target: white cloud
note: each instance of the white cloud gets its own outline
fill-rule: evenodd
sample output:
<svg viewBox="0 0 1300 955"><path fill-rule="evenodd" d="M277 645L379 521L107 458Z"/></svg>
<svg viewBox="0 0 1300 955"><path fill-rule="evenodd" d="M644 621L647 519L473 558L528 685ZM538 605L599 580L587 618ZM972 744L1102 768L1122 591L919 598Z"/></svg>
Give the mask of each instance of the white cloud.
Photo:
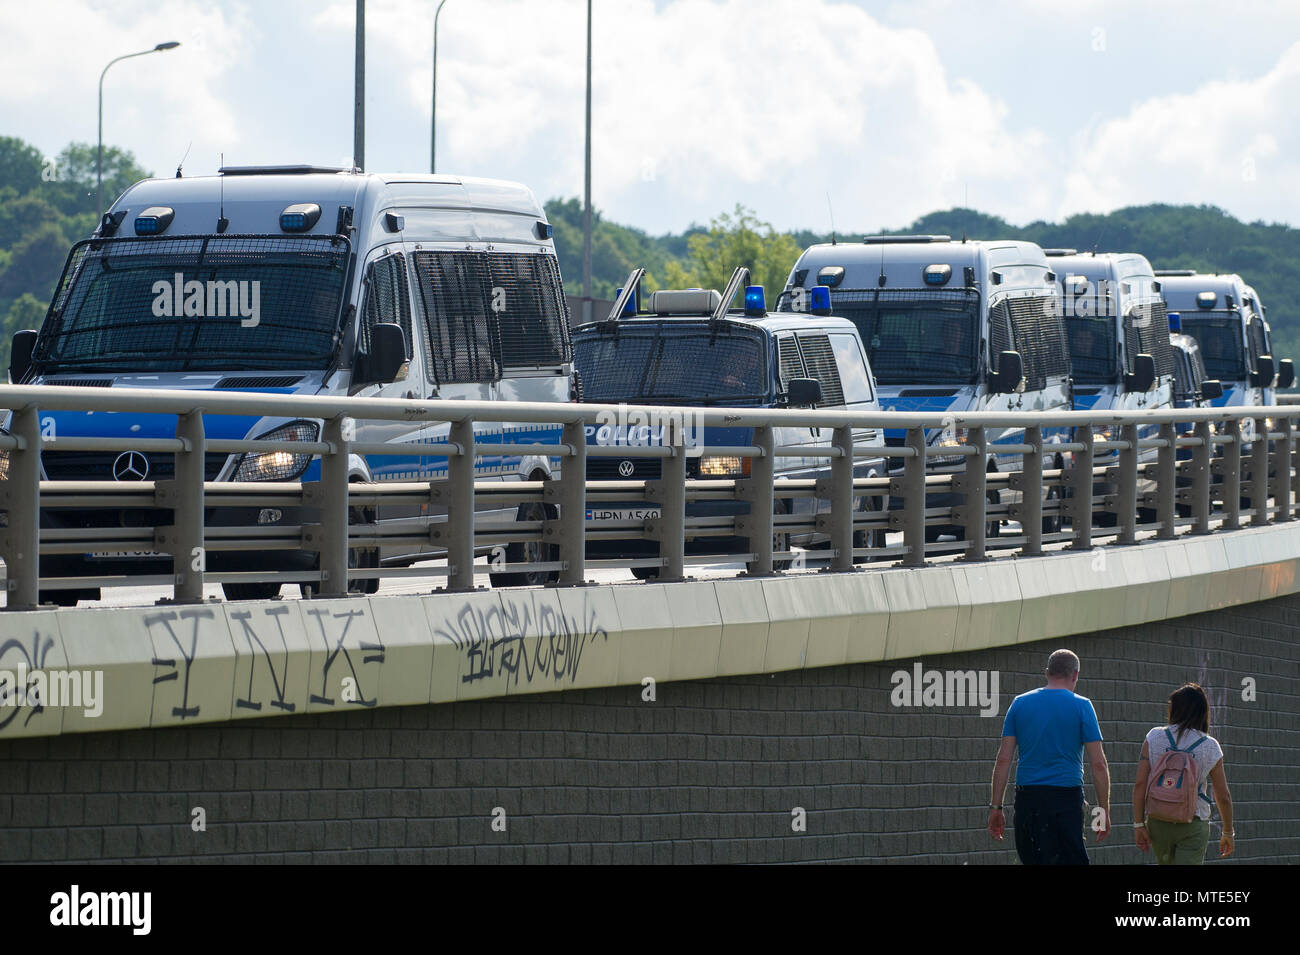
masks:
<svg viewBox="0 0 1300 955"><path fill-rule="evenodd" d="M139 0L117 0L111 6L64 0L46 0L40 3L7 3L4 17L5 55L0 58L0 108L6 117L6 134L21 135L52 154L70 141L96 142L97 93L101 72L113 57L151 48L161 42L180 41L180 48L122 61L107 71L104 81L104 136L106 144L148 144L175 163L192 139L195 156L239 143L245 130L236 122L234 105L221 98L221 77L238 64L251 27L241 13L229 14L197 0L171 0L165 5ZM172 169L154 169L165 176Z"/></svg>
<svg viewBox="0 0 1300 955"><path fill-rule="evenodd" d="M1300 182L1300 129L1295 121L1295 105L1300 99L1300 44L1296 42L1266 74L1256 78L1211 82L1190 93L1151 98L1134 105L1126 116L1104 121L1083 135L1063 182L1063 195L1057 211L1063 214L1084 211L1105 212L1125 205L1155 202L1216 204L1246 218L1296 222L1300 217L1295 185Z"/></svg>
<svg viewBox="0 0 1300 955"><path fill-rule="evenodd" d="M1041 132L1010 130L1006 106L970 80L951 81L932 42L919 30L884 27L860 8L826 0L718 0L623 1L595 6L593 175L598 203L608 214L664 230L703 220L742 199L781 225L825 224L825 193L831 192L842 221L892 222L960 201L965 183L988 199L999 184L1014 195L1013 209L1027 214L1050 194L1034 184L1043 181ZM502 156L528 160L524 177L541 195L580 195L582 174L585 3L500 1L445 9L440 24L439 169L468 173L503 166ZM368 48L385 50L386 67L406 75L407 107L429 117L431 3L388 0L367 11ZM318 27L351 31L352 4L339 2L316 17Z"/></svg>

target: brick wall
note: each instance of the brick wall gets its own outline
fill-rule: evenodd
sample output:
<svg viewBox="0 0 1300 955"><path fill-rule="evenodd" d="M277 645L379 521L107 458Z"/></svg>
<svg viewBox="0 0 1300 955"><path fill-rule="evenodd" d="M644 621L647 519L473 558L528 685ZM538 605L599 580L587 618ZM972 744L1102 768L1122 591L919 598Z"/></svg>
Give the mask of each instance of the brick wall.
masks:
<svg viewBox="0 0 1300 955"><path fill-rule="evenodd" d="M1116 831L1101 849L1089 848L1094 862L1133 863L1146 859L1132 846L1131 785L1142 738L1163 717L1163 701L1178 682L1194 678L1211 690L1213 733L1224 745L1227 775L1236 805L1237 862L1300 862L1300 596L1151 625L983 652L924 658L926 670L991 669L1001 674L998 717L981 719L974 708L894 708L891 674L913 660L664 685L651 704L637 687L562 692L529 697L151 730L0 741L0 861L201 860L348 862L763 862L825 860L1004 863L1015 860L1010 840L994 845L984 831L989 779L1005 709L1014 695L1040 684L1047 654L1059 644L1073 648L1084 661L1078 690L1096 703L1112 768ZM206 811L206 832L191 829L193 807ZM806 810L806 832L792 831L794 807ZM1256 680L1256 700L1242 700L1242 679ZM504 811L505 832L492 829L497 808Z"/></svg>

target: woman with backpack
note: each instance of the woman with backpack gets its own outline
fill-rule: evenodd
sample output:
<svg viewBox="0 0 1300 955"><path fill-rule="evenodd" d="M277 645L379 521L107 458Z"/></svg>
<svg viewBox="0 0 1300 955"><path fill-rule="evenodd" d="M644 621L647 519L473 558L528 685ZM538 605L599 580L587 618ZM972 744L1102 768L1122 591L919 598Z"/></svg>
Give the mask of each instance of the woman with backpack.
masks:
<svg viewBox="0 0 1300 955"><path fill-rule="evenodd" d="M1204 689L1195 683L1186 683L1171 694L1168 701L1167 725L1154 727L1147 735L1142 748L1133 795L1136 846L1144 852L1153 848L1158 864L1203 864L1210 835L1209 822L1214 801L1219 805L1223 830L1219 845L1221 857L1229 856L1234 850L1233 809L1223 765L1223 754L1219 742L1208 735L1209 705ZM1213 786L1213 802L1207 792Z"/></svg>

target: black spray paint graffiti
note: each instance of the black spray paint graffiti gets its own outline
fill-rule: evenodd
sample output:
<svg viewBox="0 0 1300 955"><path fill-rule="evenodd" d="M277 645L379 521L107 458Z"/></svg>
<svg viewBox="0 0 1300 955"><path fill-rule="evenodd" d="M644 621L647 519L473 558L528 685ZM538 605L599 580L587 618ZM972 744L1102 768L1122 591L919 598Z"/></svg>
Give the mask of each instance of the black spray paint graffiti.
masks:
<svg viewBox="0 0 1300 955"><path fill-rule="evenodd" d="M286 700L288 676L289 654L282 618L289 614L290 608L285 603L274 606L260 608L262 619L269 618L274 624L278 638L279 648L275 652L280 661L280 669L277 671L272 651L254 629L252 622L253 610L231 610L229 616L239 623L248 646L249 656L248 686L245 695L236 698L235 707L261 712L263 703L253 699L254 678L260 659L264 664L272 682L274 697L267 702L269 706L287 712L295 712L295 704ZM260 653L260 658L254 650L254 643ZM274 642L276 638L269 638L270 642Z"/></svg>
<svg viewBox="0 0 1300 955"><path fill-rule="evenodd" d="M368 707L378 706L378 696L366 698L352 653L343 645L354 620L365 615L364 610L350 610L339 613L332 613L326 609L307 609L308 615L315 617L326 652L326 656L321 670L321 689L319 694L311 693L310 702L333 706L336 700L326 695L329 687L329 673L341 652L351 675L356 693L345 695L344 701ZM381 641L375 644L361 639L356 646L361 652L361 663L383 663L385 658L385 647ZM344 621L331 648L331 639L327 632L326 618Z"/></svg>
<svg viewBox="0 0 1300 955"><path fill-rule="evenodd" d="M19 640L9 639L0 644L0 669L12 675L21 667L29 674L22 698L28 705L29 712L22 725L27 726L33 718L44 711L44 706L38 695L30 692L34 684L31 677L35 671L42 670L54 642L52 637L48 637L42 642L39 632L34 632L30 652ZM1 731L21 713L23 706L8 706L9 694L17 694L18 686L8 686L8 680L0 681L0 703L4 703L0 710L11 711L0 722Z"/></svg>
<svg viewBox="0 0 1300 955"><path fill-rule="evenodd" d="M168 636L178 649L184 662L184 675L181 704L172 708L172 715L182 719L199 716L200 708L197 704L190 708L188 698L191 671L196 654L201 620L215 618L215 610L202 608L154 614L145 617L144 621L152 637L152 629L155 624L162 624ZM172 667L171 672L155 676L152 682L156 685L160 683L179 679L176 659L154 657L151 662L155 666ZM188 653L172 627L171 621L188 619L193 621Z"/></svg>
<svg viewBox="0 0 1300 955"><path fill-rule="evenodd" d="M517 686L521 679L530 686L537 678L548 678L554 683L573 682L578 674L583 653L588 644L599 640L608 641L608 634L585 599L580 615L567 618L556 603L544 601L539 604L535 593L517 598L507 597L484 612L467 603L436 632L465 653L469 668L461 677L463 683L499 676L507 686ZM532 642L524 639L530 632L537 636Z"/></svg>

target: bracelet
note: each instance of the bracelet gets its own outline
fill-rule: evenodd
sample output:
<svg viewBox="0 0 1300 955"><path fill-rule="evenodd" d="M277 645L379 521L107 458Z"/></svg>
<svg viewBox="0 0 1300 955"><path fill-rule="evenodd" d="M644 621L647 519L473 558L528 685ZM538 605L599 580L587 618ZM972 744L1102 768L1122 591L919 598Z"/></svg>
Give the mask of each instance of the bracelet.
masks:
<svg viewBox="0 0 1300 955"><path fill-rule="evenodd" d="M1134 829L1145 829L1146 827L1145 822L1139 822L1134 824Z"/></svg>
<svg viewBox="0 0 1300 955"><path fill-rule="evenodd" d="M1002 811L1005 807L1001 805L994 805L990 802L989 807L990 810L995 810Z"/></svg>

